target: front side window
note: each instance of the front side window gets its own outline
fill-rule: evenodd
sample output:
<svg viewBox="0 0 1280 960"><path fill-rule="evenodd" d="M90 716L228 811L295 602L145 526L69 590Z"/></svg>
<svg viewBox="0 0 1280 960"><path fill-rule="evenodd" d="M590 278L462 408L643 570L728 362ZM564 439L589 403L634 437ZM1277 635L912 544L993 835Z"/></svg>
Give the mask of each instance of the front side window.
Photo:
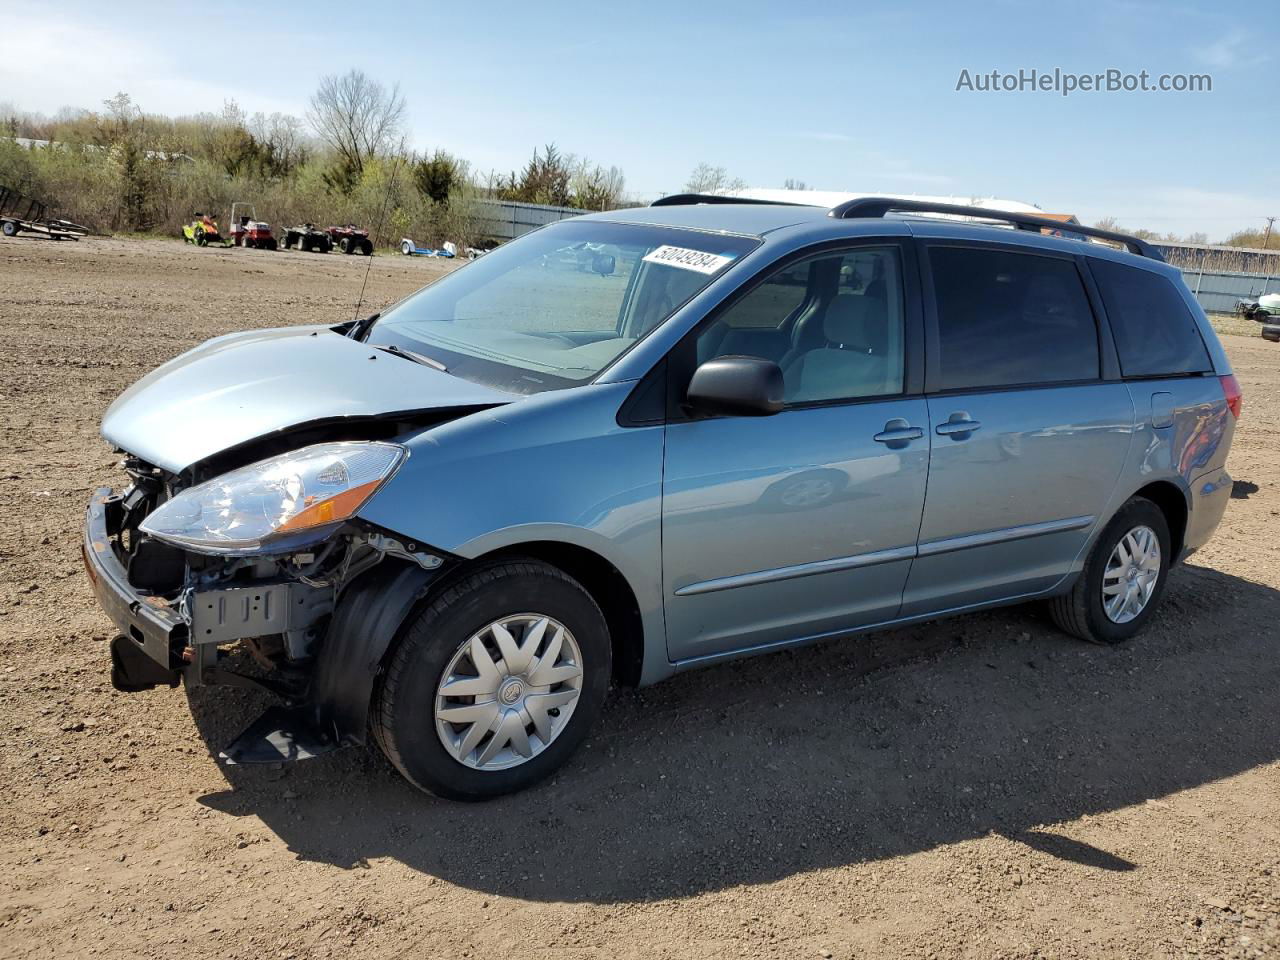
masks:
<svg viewBox="0 0 1280 960"><path fill-rule="evenodd" d="M1127 377L1178 376L1212 371L1212 364L1193 316L1173 283L1168 279L1150 271L1094 258L1090 266L1098 285L1114 337L1123 375Z"/></svg>
<svg viewBox="0 0 1280 960"><path fill-rule="evenodd" d="M562 222L514 240L424 289L387 311L366 335L370 344L392 344L444 365L450 374L517 392L531 393L584 383L670 316L677 308L759 243L756 239L701 231L587 220Z"/></svg>
<svg viewBox="0 0 1280 960"><path fill-rule="evenodd" d="M955 390L1093 380L1100 376L1097 327L1083 283L1073 261L1000 250L956 247L932 247L929 254L938 319L940 390Z"/></svg>
<svg viewBox="0 0 1280 960"><path fill-rule="evenodd" d="M781 367L786 388L784 398L788 404L848 400L902 393L904 372L904 314L901 261L896 247L867 247L804 259L779 270L752 289L698 335L697 362L735 354L773 360Z"/></svg>

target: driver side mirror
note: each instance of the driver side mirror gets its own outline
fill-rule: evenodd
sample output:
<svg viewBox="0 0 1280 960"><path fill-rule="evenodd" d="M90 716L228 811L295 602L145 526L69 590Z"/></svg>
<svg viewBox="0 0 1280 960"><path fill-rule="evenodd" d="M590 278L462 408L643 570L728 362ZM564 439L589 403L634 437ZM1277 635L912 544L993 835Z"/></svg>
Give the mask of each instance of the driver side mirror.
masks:
<svg viewBox="0 0 1280 960"><path fill-rule="evenodd" d="M700 365L691 378L687 393L687 405L695 413L714 416L770 416L784 409L784 381L782 371L776 363L756 357L727 356L710 360Z"/></svg>

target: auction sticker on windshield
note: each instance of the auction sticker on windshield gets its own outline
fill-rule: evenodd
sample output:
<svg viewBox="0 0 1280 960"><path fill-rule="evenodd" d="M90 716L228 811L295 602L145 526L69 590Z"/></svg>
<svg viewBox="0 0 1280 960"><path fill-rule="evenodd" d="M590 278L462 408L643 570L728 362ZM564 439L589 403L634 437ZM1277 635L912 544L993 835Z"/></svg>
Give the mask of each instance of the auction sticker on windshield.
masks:
<svg viewBox="0 0 1280 960"><path fill-rule="evenodd" d="M667 245L657 247L642 259L646 262L666 265L710 275L715 273L732 261L733 257L709 253L697 250Z"/></svg>

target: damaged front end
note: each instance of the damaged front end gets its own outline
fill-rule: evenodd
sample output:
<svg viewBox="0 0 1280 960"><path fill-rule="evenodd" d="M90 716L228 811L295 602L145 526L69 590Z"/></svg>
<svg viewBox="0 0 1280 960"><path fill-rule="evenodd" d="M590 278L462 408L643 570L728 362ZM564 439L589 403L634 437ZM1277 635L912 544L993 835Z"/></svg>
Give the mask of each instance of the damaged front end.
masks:
<svg viewBox="0 0 1280 960"><path fill-rule="evenodd" d="M94 492L87 511L83 544L85 565L97 599L121 632L111 644L113 686L131 692L176 684L245 686L266 690L282 699L221 752L230 763L273 762L311 757L349 743L364 743L369 705L381 661L402 621L449 558L354 517L355 511L394 470L404 452L392 444L330 443L259 462L197 484L131 457L124 462L132 483L120 493L104 487ZM254 669L233 669L233 663L250 664L236 649L249 653Z"/></svg>

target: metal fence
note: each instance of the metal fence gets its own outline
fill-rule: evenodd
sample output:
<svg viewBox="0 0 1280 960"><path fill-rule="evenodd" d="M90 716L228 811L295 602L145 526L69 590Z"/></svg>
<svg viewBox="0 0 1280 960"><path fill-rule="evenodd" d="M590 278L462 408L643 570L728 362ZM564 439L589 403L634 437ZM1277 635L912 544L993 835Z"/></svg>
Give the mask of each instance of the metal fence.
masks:
<svg viewBox="0 0 1280 960"><path fill-rule="evenodd" d="M1276 275L1230 271L1205 271L1183 266L1182 270L1185 281L1207 313L1233 313L1237 302L1241 298L1256 299L1264 294L1280 292L1280 276Z"/></svg>
<svg viewBox="0 0 1280 960"><path fill-rule="evenodd" d="M546 224L582 214L587 211L576 208L494 200L481 200L477 220L482 233L493 239L501 241L510 240Z"/></svg>

